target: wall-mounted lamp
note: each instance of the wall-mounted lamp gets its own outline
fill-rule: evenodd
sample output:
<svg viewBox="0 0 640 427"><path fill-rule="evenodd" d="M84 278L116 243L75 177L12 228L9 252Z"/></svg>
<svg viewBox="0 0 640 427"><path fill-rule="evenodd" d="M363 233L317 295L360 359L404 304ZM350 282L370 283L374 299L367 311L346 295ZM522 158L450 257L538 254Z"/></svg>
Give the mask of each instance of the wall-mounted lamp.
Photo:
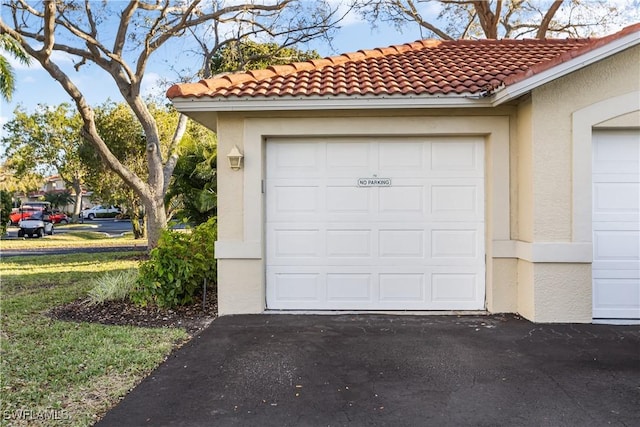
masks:
<svg viewBox="0 0 640 427"><path fill-rule="evenodd" d="M242 166L243 155L240 151L238 147L235 145L233 147L227 156L227 157L229 161L229 165L232 170L239 170Z"/></svg>

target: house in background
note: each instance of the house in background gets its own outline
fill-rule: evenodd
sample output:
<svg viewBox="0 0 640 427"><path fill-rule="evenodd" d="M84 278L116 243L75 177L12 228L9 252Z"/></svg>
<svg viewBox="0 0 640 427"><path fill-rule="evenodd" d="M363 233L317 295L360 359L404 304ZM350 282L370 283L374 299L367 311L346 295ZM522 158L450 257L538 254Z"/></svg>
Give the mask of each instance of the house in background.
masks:
<svg viewBox="0 0 640 427"><path fill-rule="evenodd" d="M61 193L67 191L66 185L63 179L58 175L52 175L45 178L44 184L39 191L41 194L48 193Z"/></svg>
<svg viewBox="0 0 640 427"><path fill-rule="evenodd" d="M31 202L41 201L44 200L44 195L47 193L71 191L66 189L66 185L63 179L58 175L51 175L44 178L38 190L25 193L16 193L14 196L16 200L22 205Z"/></svg>
<svg viewBox="0 0 640 427"><path fill-rule="evenodd" d="M639 24L600 39L434 41L428 40L236 74L170 87L168 94L177 109L218 133L220 159L228 155L236 164L218 167L218 298L220 315L274 311L477 311L517 313L535 322L639 322L640 314L640 28Z"/></svg>
<svg viewBox="0 0 640 427"><path fill-rule="evenodd" d="M14 195L15 200L19 202L21 205L36 201L43 201L46 193L58 193L69 192L75 200L75 191L71 188L67 188L66 184L62 178L58 175L51 175L45 178L40 188L36 191L26 193L18 193ZM83 204L85 208L93 206L89 201L92 191L82 190ZM75 203L70 203L70 204L58 207L61 210L68 213L73 212Z"/></svg>

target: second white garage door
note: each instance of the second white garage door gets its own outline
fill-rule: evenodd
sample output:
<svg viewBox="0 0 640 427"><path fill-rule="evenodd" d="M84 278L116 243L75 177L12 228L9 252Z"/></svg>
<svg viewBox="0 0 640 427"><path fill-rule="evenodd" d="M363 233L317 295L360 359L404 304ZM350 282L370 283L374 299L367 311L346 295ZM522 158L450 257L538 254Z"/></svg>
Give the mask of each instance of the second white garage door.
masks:
<svg viewBox="0 0 640 427"><path fill-rule="evenodd" d="M593 318L602 320L611 319L624 319L640 321L640 135L639 131L602 131L594 133L593 148L593 243L594 255L592 268L593 272Z"/></svg>
<svg viewBox="0 0 640 427"><path fill-rule="evenodd" d="M482 138L442 138L364 139L272 139L267 141L266 210L266 242L267 307L271 309L320 310L467 310L484 309L485 290L484 215L484 148Z"/></svg>

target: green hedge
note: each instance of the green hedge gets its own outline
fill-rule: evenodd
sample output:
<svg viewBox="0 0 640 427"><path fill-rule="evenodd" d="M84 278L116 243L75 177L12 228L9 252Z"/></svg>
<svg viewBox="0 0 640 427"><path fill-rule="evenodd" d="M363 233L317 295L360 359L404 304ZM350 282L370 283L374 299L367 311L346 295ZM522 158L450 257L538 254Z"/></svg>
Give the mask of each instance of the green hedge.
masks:
<svg viewBox="0 0 640 427"><path fill-rule="evenodd" d="M132 300L139 305L153 304L164 308L168 308L191 303L200 293L203 288L203 284L205 277L210 284L215 284L216 272L216 265L214 253L214 243L216 239L217 229L216 217L196 227L190 232L184 232L165 230L161 236L157 247L150 252L150 258L146 261L142 262L139 269L140 275L136 284L136 288L132 295Z"/></svg>

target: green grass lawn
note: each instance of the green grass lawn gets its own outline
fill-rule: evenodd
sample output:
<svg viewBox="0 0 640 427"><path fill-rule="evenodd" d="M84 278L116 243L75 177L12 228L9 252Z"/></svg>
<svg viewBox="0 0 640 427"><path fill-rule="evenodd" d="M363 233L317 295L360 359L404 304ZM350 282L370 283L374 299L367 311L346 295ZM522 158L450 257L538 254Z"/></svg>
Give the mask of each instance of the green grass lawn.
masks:
<svg viewBox="0 0 640 427"><path fill-rule="evenodd" d="M0 376L2 425L53 425L90 426L145 376L167 357L172 349L185 342L188 336L184 330L168 329L154 329L57 321L45 316L49 309L86 296L91 278L104 272L135 268L140 252L113 252L93 254L46 255L3 258L0 265L1 283Z"/></svg>
<svg viewBox="0 0 640 427"><path fill-rule="evenodd" d="M42 238L19 238L4 239L0 240L0 250L27 250L37 248L53 248L76 247L81 248L86 247L109 246L138 246L142 248L146 247L147 243L147 239L135 239L130 235L126 235L122 237L106 237L105 233L90 231L72 231L62 234L56 234ZM62 227L74 227L72 225Z"/></svg>

